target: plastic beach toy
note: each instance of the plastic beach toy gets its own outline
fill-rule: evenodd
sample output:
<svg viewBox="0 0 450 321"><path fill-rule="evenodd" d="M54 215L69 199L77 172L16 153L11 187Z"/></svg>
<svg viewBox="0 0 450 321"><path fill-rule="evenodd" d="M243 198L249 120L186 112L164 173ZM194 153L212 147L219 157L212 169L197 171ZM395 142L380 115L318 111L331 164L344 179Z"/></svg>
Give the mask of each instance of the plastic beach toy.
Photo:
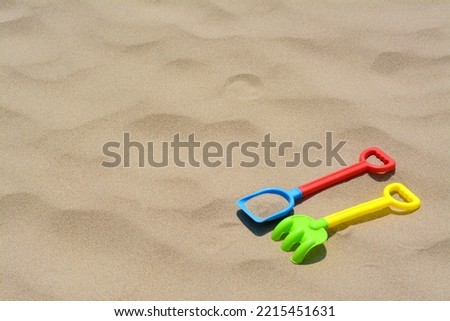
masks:
<svg viewBox="0 0 450 321"><path fill-rule="evenodd" d="M291 257L291 261L296 264L300 264L308 253L313 247L323 243L329 238L326 229L334 227L342 223L350 221L385 208L390 207L406 211L416 210L420 205L420 199L401 183L393 183L386 186L383 192L383 196L368 202L335 213L316 220L308 216L302 215L293 215L282 220L275 228L272 234L272 240L279 241L282 237L286 236L282 242L281 247L282 251L290 251L295 244L300 244ZM399 201L392 196L397 192L405 201Z"/></svg>
<svg viewBox="0 0 450 321"><path fill-rule="evenodd" d="M286 190L274 187L262 189L238 200L237 205L250 217L256 222L261 223L285 217L291 212L295 204L295 201L318 192L336 184L366 173L382 174L391 171L395 169L395 161L380 149L376 147L369 147L360 153L359 162L318 179L290 190ZM282 197L287 201L288 205L282 209L265 217L261 217L256 213L252 212L247 205L248 201L258 196L267 194L278 195ZM366 160L371 156L375 156L384 164L380 165L374 165Z"/></svg>

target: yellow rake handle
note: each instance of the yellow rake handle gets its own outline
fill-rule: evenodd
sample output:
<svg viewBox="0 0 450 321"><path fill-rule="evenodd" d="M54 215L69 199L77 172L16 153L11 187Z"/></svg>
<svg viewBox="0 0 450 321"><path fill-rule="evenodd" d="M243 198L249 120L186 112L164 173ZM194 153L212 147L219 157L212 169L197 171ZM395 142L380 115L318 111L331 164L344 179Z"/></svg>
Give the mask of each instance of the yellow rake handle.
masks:
<svg viewBox="0 0 450 321"><path fill-rule="evenodd" d="M410 211L419 208L420 204L419 198L407 188L407 187L400 183L393 183L386 186L383 191L383 196L373 200L329 215L323 218L327 223L327 227L333 227L348 221L350 221L391 206L406 211ZM399 201L393 197L393 193L397 193L406 201Z"/></svg>

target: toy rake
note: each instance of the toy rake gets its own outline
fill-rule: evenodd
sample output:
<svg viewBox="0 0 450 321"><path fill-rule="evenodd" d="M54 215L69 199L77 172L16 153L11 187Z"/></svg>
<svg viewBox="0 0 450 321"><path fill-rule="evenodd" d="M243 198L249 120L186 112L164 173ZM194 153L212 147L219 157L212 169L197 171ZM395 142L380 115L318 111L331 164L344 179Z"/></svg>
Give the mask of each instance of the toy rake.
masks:
<svg viewBox="0 0 450 321"><path fill-rule="evenodd" d="M406 211L416 210L420 205L420 199L401 183L393 183L386 186L383 192L383 196L373 200L332 214L316 220L308 216L302 215L295 215L285 218L277 225L272 234L272 240L277 241L286 236L282 242L281 247L282 251L289 251L297 244L299 244L291 258L291 261L296 264L300 264L308 253L312 248L325 242L328 238L327 228L332 228L338 225L361 217L388 207L391 207ZM392 196L397 192L404 201L397 200Z"/></svg>

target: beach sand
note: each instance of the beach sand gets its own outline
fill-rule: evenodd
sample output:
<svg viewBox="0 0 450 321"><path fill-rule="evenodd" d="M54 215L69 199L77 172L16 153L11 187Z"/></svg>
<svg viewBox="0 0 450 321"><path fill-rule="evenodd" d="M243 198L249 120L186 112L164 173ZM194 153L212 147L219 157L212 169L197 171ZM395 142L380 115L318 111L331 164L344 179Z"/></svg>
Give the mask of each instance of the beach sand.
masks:
<svg viewBox="0 0 450 321"><path fill-rule="evenodd" d="M448 2L347 2L244 1L44 1L2 1L0 5L0 121L1 179L0 204L0 298L4 300L450 300L449 136L450 112L450 6ZM172 161L165 168L139 167L135 156L130 167L103 168L100 163L108 159L101 150L106 141L123 141L123 132L128 132L135 141L169 142L177 132L184 140L191 132L202 142L261 141L268 132L276 141L292 141L296 147L311 142L325 143L326 132L332 132L334 142L347 141L340 153L347 164L357 162L360 152L368 146L379 146L397 161L396 174L379 177L361 176L311 197L296 207L296 212L318 217L379 197L386 183L401 181L422 199L421 209L408 215L388 215L339 230L302 265L294 265L270 237L270 226L249 228L237 215L236 200L260 188L274 186L289 189L343 167L337 161L311 168L303 164L288 169L279 156L275 169L264 164L251 168L239 167L238 156L233 167L177 167ZM310 157L325 157L322 150Z"/></svg>

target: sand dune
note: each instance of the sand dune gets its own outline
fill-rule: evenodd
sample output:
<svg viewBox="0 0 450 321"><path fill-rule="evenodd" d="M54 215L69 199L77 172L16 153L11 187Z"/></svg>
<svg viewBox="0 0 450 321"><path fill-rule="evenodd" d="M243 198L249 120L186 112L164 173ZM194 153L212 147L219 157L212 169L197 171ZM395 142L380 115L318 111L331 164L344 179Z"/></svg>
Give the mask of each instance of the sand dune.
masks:
<svg viewBox="0 0 450 321"><path fill-rule="evenodd" d="M326 300L449 300L448 263L450 259L449 187L450 55L450 6L445 0L431 3L395 2L362 3L274 1L201 1L189 3L178 1L25 1L3 1L0 5L0 158L1 276L0 297L5 300ZM310 141L325 142L325 132L332 132L334 141L348 140L341 153L348 165L357 161L360 151L369 146L378 146L394 157L398 165L395 175L378 178L364 176L318 194L296 207L296 212L318 217L378 197L387 182L399 181L410 187L422 200L421 209L409 215L388 215L338 231L301 266L295 266L270 238L271 225L248 228L237 215L236 199L263 187L276 186L291 188L341 167L336 161L329 166L287 168L279 158L275 169L262 164L255 168L239 167L176 167L172 162L165 168L138 167L135 153L130 167L102 168L102 145L109 141L123 141L124 131L137 141L153 141L157 147L178 133L184 138L193 132L200 142L261 141L268 132L277 141L292 141L296 147Z"/></svg>

